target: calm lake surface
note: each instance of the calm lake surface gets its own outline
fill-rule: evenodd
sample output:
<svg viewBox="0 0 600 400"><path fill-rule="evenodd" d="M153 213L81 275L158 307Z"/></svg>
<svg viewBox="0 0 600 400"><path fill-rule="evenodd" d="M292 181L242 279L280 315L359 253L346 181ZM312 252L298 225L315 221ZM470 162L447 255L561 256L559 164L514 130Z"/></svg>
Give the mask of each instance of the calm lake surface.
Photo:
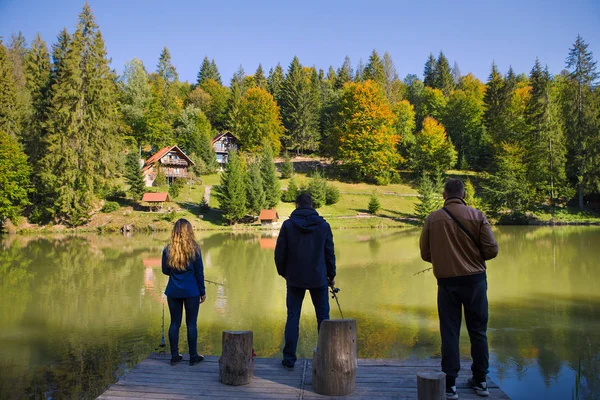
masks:
<svg viewBox="0 0 600 400"><path fill-rule="evenodd" d="M0 237L0 398L94 398L158 346L161 336L162 293L168 280L160 271L160 254L169 234L122 236L20 236ZM502 227L494 230L500 246L500 257L488 263L490 315L489 336L491 359L490 375L512 399L572 399L579 375L579 398L600 399L600 227ZM413 275L429 266L419 258L418 241L420 229L375 231L334 231L341 305L345 316L357 319L360 358L424 358L441 356L436 305L436 282L431 272ZM204 256L206 278L225 283L226 287L207 284L207 301L201 306L199 318L199 352L211 355L220 355L221 330L234 329L254 330L254 347L259 357L280 357L285 319L285 282L277 274L272 260L275 237L255 234L203 233L198 235ZM311 357L317 338L314 310L307 295L301 323L300 357ZM468 334L463 326L461 345L462 356L469 357ZM331 318L339 318L337 307L331 299ZM188 347L182 334L181 352ZM168 308L164 319L168 329ZM460 371L465 378L471 371Z"/></svg>

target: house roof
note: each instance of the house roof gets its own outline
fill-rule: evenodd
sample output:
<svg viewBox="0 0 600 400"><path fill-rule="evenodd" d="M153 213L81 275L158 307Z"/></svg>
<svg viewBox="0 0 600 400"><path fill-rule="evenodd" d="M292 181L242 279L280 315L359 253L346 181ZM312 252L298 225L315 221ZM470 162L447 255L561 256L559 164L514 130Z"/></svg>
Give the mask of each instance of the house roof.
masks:
<svg viewBox="0 0 600 400"><path fill-rule="evenodd" d="M261 221L266 220L278 220L278 214L276 210L272 209L273 210L269 210L263 209L265 210L261 210L259 217L259 218Z"/></svg>
<svg viewBox="0 0 600 400"><path fill-rule="evenodd" d="M175 145L176 146L168 146L161 149L154 154L145 161L144 166L142 170L146 171L167 154L175 148L190 164L195 165L195 164L179 147Z"/></svg>
<svg viewBox="0 0 600 400"><path fill-rule="evenodd" d="M167 192L158 192L156 193L145 193L143 196L142 201L147 202L166 202L170 201L169 197Z"/></svg>
<svg viewBox="0 0 600 400"><path fill-rule="evenodd" d="M160 258L143 258L142 260L144 268L145 267L160 267L162 259Z"/></svg>
<svg viewBox="0 0 600 400"><path fill-rule="evenodd" d="M225 131L223 132L218 134L211 140L211 144L213 144L218 140L224 136L228 135L232 137L237 140L237 137L234 135L229 131Z"/></svg>
<svg viewBox="0 0 600 400"><path fill-rule="evenodd" d="M268 237L261 237L259 240L260 248L265 249L275 249L276 247L276 238Z"/></svg>

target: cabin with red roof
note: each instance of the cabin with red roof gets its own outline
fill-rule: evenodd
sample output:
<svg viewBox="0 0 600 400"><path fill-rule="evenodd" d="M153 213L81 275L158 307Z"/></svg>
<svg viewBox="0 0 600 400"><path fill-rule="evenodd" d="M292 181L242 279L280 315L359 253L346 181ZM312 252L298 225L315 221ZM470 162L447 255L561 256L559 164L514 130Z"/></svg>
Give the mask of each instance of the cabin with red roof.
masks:
<svg viewBox="0 0 600 400"><path fill-rule="evenodd" d="M170 186L176 178L188 179L189 175L188 169L195 164L178 146L169 146L161 149L145 161L142 170L145 183L147 187L153 186L157 176L159 169L164 173L167 179L167 182Z"/></svg>
<svg viewBox="0 0 600 400"><path fill-rule="evenodd" d="M274 226L278 223L279 217L277 211L273 209L264 209L260 211L259 219L262 226Z"/></svg>
<svg viewBox="0 0 600 400"><path fill-rule="evenodd" d="M238 140L230 131L226 131L219 134L213 138L211 142L216 155L217 162L218 162L220 167L223 167L227 162L230 149L238 149Z"/></svg>

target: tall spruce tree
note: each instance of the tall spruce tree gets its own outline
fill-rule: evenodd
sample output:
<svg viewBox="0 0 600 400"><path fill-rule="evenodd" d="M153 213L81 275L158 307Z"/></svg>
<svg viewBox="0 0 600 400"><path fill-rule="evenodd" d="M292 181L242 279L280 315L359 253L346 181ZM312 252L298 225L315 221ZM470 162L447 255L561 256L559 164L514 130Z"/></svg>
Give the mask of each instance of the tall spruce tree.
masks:
<svg viewBox="0 0 600 400"><path fill-rule="evenodd" d="M16 80L14 76L14 69L8 57L8 52L0 40L0 130L16 138L20 136L19 112L17 104L17 89Z"/></svg>
<svg viewBox="0 0 600 400"><path fill-rule="evenodd" d="M47 110L49 103L51 76L51 67L49 54L46 44L38 33L32 42L31 47L28 51L25 57L26 87L31 97L31 107L32 111L27 126L27 134L24 138L25 150L32 165L36 164L42 154L44 153L43 144L45 137L45 123L47 116Z"/></svg>
<svg viewBox="0 0 600 400"><path fill-rule="evenodd" d="M245 93L245 88L244 81L245 73L241 64L238 69L234 74L231 80L230 86L231 90L231 94L228 101L227 124L228 129L234 133L234 135L237 134L241 126L241 113L240 115L242 99Z"/></svg>
<svg viewBox="0 0 600 400"><path fill-rule="evenodd" d="M569 141L571 176L575 177L577 185L579 209L583 209L584 192L592 177L590 173L594 170L589 163L592 159L590 152L599 143L597 130L594 134L595 126L591 121L596 118L598 113L590 112L593 96L592 87L598 78L596 70L596 64L592 52L588 50L588 45L579 34L566 59L566 67L569 71L569 77L576 90L571 91L571 99L573 106L569 115L567 126Z"/></svg>
<svg viewBox="0 0 600 400"><path fill-rule="evenodd" d="M268 142L264 142L261 154L260 167L263 184L263 187L265 195L265 206L270 209L276 207L281 198L281 190L276 168L273 159L273 153L271 147Z"/></svg>
<svg viewBox="0 0 600 400"><path fill-rule="evenodd" d="M15 80L16 97L15 110L17 119L15 120L16 132L23 143L27 135L27 124L31 114L31 101L30 94L26 87L25 57L27 53L27 43L21 31L16 35L11 35L11 41L8 47L8 57L13 69L13 76Z"/></svg>
<svg viewBox="0 0 600 400"><path fill-rule="evenodd" d="M346 56L342 65L337 71L337 75L335 80L334 87L336 90L340 90L346 82L351 82L353 77L353 71L351 62L349 57Z"/></svg>
<svg viewBox="0 0 600 400"><path fill-rule="evenodd" d="M452 68L451 72L454 80L454 84L456 85L459 85L462 76L461 73L460 69L457 62L455 61Z"/></svg>
<svg viewBox="0 0 600 400"><path fill-rule="evenodd" d="M386 51L383 58L383 66L385 78L385 90L386 96L391 104L395 104L397 99L396 96L394 84L398 79L397 72L393 61L389 53Z"/></svg>
<svg viewBox="0 0 600 400"><path fill-rule="evenodd" d="M436 60L431 52L425 64L423 76L423 81L424 85L430 87L434 87L435 83L434 83L436 75Z"/></svg>
<svg viewBox="0 0 600 400"><path fill-rule="evenodd" d="M433 84L434 86L432 87L442 90L445 96L448 96L455 87L454 80L448 60L441 50L435 65L435 75Z"/></svg>
<svg viewBox="0 0 600 400"><path fill-rule="evenodd" d="M139 153L137 149L132 149L127 155L126 159L125 170L125 177L126 181L130 186L129 191L133 200L137 202L140 200L145 192L145 184L140 163Z"/></svg>
<svg viewBox="0 0 600 400"><path fill-rule="evenodd" d="M254 80L256 87L266 90L268 90L268 83L266 77L265 77L263 68L261 63L259 63L259 65L254 75Z"/></svg>
<svg viewBox="0 0 600 400"><path fill-rule="evenodd" d="M423 222L429 214L439 208L441 201L440 203L439 193L436 192L434 183L430 176L425 172L422 173L417 190L419 195L418 202L415 206L415 213L418 219Z"/></svg>
<svg viewBox="0 0 600 400"><path fill-rule="evenodd" d="M486 89L484 99L485 106L484 119L485 125L494 142L498 143L503 140L507 134L506 130L507 118L507 112L509 99L506 95L506 89L504 79L502 75L499 71L495 63L493 63L491 72L486 85Z"/></svg>
<svg viewBox="0 0 600 400"><path fill-rule="evenodd" d="M267 80L268 86L268 90L281 108L281 93L283 84L285 77L283 69L279 63L278 63L276 67L271 69L268 76Z"/></svg>
<svg viewBox="0 0 600 400"><path fill-rule="evenodd" d="M385 68L383 63L379 55L376 50L373 50L370 56L367 64L364 70L364 80L372 80L379 84L385 90L387 80Z"/></svg>
<svg viewBox="0 0 600 400"><path fill-rule="evenodd" d="M197 76L197 85L200 86L207 82L210 79L212 79L221 85L221 77L215 62L213 58L210 62L206 55L204 58Z"/></svg>
<svg viewBox="0 0 600 400"><path fill-rule="evenodd" d="M364 76L365 66L363 62L362 58L360 58L355 70L354 78L354 82L360 82L364 81Z"/></svg>
<svg viewBox="0 0 600 400"><path fill-rule="evenodd" d="M282 89L281 106L284 125L287 131L286 140L286 146L297 151L297 153L301 153L307 150L314 150L318 147L319 131L319 87L318 76L315 69L303 68L297 57L294 57L289 67L287 75L283 83Z"/></svg>
<svg viewBox="0 0 600 400"><path fill-rule="evenodd" d="M57 55L60 60L57 66L50 105L46 154L41 161L44 171L40 177L45 190L49 192L52 203L46 210L55 218L70 225L78 225L86 222L89 218L94 198L105 193L109 178L113 177L117 167L117 158L121 143L117 131L118 116L114 106L117 94L116 79L109 67L103 39L88 4L85 4L79 18L79 22L72 38L66 44L62 43L56 48L60 50L66 48L66 53Z"/></svg>
<svg viewBox="0 0 600 400"><path fill-rule="evenodd" d="M247 208L245 170L244 166L236 150L232 150L229 154L228 161L220 178L220 184L214 188L215 192L215 196L219 202L219 207L224 213L224 218L231 224L241 221L245 216L247 212Z"/></svg>
<svg viewBox="0 0 600 400"><path fill-rule="evenodd" d="M266 207L266 198L264 190L264 186L261 174L260 163L255 160L249 164L248 169L246 185L247 193L247 205L248 211L254 215L259 215L261 210Z"/></svg>

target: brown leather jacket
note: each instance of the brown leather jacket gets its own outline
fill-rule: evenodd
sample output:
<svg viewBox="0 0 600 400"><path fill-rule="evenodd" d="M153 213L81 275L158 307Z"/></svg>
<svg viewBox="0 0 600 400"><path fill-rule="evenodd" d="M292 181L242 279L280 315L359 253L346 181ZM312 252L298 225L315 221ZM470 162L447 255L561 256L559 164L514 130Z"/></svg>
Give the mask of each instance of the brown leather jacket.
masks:
<svg viewBox="0 0 600 400"><path fill-rule="evenodd" d="M426 218L420 239L420 247L422 260L433 263L433 271L439 283L446 281L446 283L460 284L461 278L480 274L484 280L486 267L485 261L495 258L498 253L498 245L493 235L490 225L482 211L466 206L463 200L458 198L451 198L445 201L445 206L463 225L471 234L479 245L477 246L449 215L442 209L434 211Z"/></svg>

